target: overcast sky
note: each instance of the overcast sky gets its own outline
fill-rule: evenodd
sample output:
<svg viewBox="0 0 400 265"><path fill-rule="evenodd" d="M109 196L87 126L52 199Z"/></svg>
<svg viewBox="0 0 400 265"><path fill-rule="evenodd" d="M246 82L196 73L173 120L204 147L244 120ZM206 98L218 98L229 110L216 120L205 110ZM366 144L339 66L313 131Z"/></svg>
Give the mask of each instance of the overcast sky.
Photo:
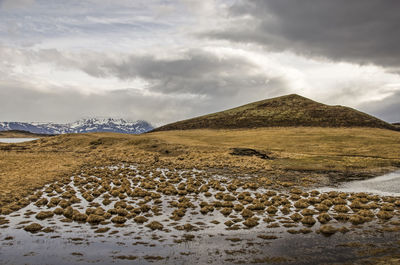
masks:
<svg viewBox="0 0 400 265"><path fill-rule="evenodd" d="M276 96L296 93L327 104L347 105L377 116L389 122L400 121L400 1L396 0L242 0L17 0L0 0L0 121L42 121L67 122L90 117L119 117L132 120L143 119L157 125L192 117Z"/></svg>

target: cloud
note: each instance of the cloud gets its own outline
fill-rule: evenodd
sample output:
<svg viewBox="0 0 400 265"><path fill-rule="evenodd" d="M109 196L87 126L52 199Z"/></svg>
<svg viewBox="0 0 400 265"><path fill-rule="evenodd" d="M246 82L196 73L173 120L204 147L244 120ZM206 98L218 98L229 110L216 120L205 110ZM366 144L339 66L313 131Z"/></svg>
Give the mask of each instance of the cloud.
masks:
<svg viewBox="0 0 400 265"><path fill-rule="evenodd" d="M134 120L143 119L151 122L156 125L160 125L171 122L225 109L234 104L235 100L226 101L220 98L186 97L181 95L149 94L133 89L125 89L110 91L100 94L84 95L75 90L67 90L52 92L34 90L19 84L16 86L1 86L0 95L0 103L2 112L1 121L44 121L67 122L79 119L83 117L98 117L98 116L122 118ZM236 102L241 100L236 99Z"/></svg>
<svg viewBox="0 0 400 265"><path fill-rule="evenodd" d="M132 89L127 89L108 92L101 94L84 95L75 90L67 90L51 92L34 90L27 87L23 87L23 83L16 86L2 86L0 93L0 103L3 114L1 118L2 121L39 121L70 122L85 117L96 117L100 116L122 118L134 120L143 119L158 124L168 121L180 116L179 113L182 109L189 108L192 102L186 102L178 98L171 100L167 97L162 97L151 95L145 95L139 91ZM181 104L179 110L175 105ZM154 110L154 106L157 106L157 111Z"/></svg>
<svg viewBox="0 0 400 265"><path fill-rule="evenodd" d="M99 51L112 49L121 50L121 46L126 49L143 45L148 47L153 40L163 35L164 40L172 25L176 25L176 16L171 16L167 18L157 18L153 10L161 0L116 1L100 0L65 1L59 0L0 0L0 8L2 12L0 18L0 41L17 46L44 46L48 48L57 48L99 50Z"/></svg>
<svg viewBox="0 0 400 265"><path fill-rule="evenodd" d="M286 93L288 85L284 77L264 72L257 64L242 56L225 54L218 54L203 50L189 50L160 58L153 55L121 55L107 56L97 53L65 53L54 50L42 50L20 49L0 47L0 54L5 60L0 65L0 72L4 78L0 82L0 104L3 115L2 120L32 120L69 121L83 117L98 116L108 116L135 119L145 119L157 125L221 110L261 99ZM130 84L136 84L136 87L128 88ZM105 82L111 87L106 87Z"/></svg>
<svg viewBox="0 0 400 265"><path fill-rule="evenodd" d="M389 122L400 122L400 91L397 91L397 92L391 95L380 100L373 100L365 103L359 106L360 109L367 112L372 113L374 113L376 116Z"/></svg>
<svg viewBox="0 0 400 265"><path fill-rule="evenodd" d="M290 0L250 0L238 2L230 8L230 27L223 29L217 29L204 34L209 37L246 43L250 42L262 45L268 49L278 51L291 51L309 57L323 57L338 61L347 61L362 64L374 64L395 68L400 67L400 20L398 13L400 9L400 1L394 0L383 1L379 0L354 0L350 1L344 0L305 0L300 3Z"/></svg>
<svg viewBox="0 0 400 265"><path fill-rule="evenodd" d="M0 0L0 10L2 9L6 9L23 8L28 7L35 3L35 0Z"/></svg>
<svg viewBox="0 0 400 265"><path fill-rule="evenodd" d="M264 72L258 66L247 59L239 56L229 56L219 55L206 51L205 50L189 50L179 54L177 58L157 58L151 55L139 56L133 55L120 61L110 60L98 64L91 62L85 65L83 69L86 73L96 76L113 76L124 80L138 78L146 80L149 84L147 90L165 94L185 94L200 95L210 97L231 97L247 90L248 94L256 92L262 95L273 95L285 92L285 87L284 80L279 80L279 78L269 76Z"/></svg>
<svg viewBox="0 0 400 265"><path fill-rule="evenodd" d="M53 121L64 121L70 115L72 119L93 115L123 117L135 117L148 120L156 124L160 124L218 111L267 98L292 93L297 93L324 103L345 105L357 108L368 102L380 100L390 101L390 96L400 91L400 79L398 75L386 72L382 67L372 66L358 66L347 63L322 62L288 54L263 54L228 48L218 48L190 49L165 52L161 54L103 53L88 51L67 52L54 49L35 50L0 46L0 56L4 59L0 63L0 89L9 88L2 98L14 98L22 89L26 95L41 95L40 97L26 96L40 105L29 109L29 115ZM8 102L0 102L3 118L16 117L23 118L27 108L34 103L14 101L13 106L27 106L22 109L4 110ZM381 118L389 120L391 116L386 112L371 108L364 108L369 114L382 114ZM158 111L152 111L155 105ZM45 110L51 110L47 115Z"/></svg>

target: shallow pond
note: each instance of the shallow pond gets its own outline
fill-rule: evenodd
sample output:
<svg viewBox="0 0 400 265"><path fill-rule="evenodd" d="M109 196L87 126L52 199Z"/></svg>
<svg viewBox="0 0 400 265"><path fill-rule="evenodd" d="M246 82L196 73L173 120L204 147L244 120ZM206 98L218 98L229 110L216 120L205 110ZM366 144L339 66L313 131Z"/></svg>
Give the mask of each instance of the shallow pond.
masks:
<svg viewBox="0 0 400 265"><path fill-rule="evenodd" d="M330 236L324 236L318 232L321 225L318 221L310 226L291 220L290 215L294 213L300 213L305 215L301 209L295 207L295 201L311 199L339 199L339 194L316 194L297 192L274 191L260 186L255 187L242 185L229 192L230 185L234 179L227 176L207 176L196 170L190 172L170 171L162 169L141 171L135 166L119 166L104 168L95 168L57 183L47 185L38 193L38 197L25 207L9 214L0 216L0 264L145 264L149 263L168 264L251 264L255 263L310 264L356 262L361 258L366 258L400 253L398 240L400 232L397 228L400 223L400 216L398 207L392 210L393 216L388 220L372 219L359 226L333 219L328 223L337 228L346 228ZM108 219L96 225L85 222L81 223L73 221L62 214L41 220L37 219L36 214L41 211L53 211L61 205L37 204L39 199L66 198L73 194L77 200L69 205L82 214L90 208L101 207L105 212L116 208L116 203L126 202L127 206L122 207L131 212L144 205L148 205L151 210L143 210L137 216L145 216L148 220L143 224L135 222L135 216L128 218L125 223L120 225L114 224ZM245 199L261 201L264 197L266 206L271 205L280 198L287 200L288 204L275 204L277 211L270 215L266 210L252 211L259 224L252 228L245 227L240 210L233 210L227 215L222 214L223 207L216 206L215 202L241 204L246 207L252 204ZM189 186L198 182L197 190L201 185L209 185L209 195L205 192L187 192L187 194L169 194L159 189L163 184L168 182L180 191L189 190ZM191 204L181 218L172 218L178 202L187 202ZM44 229L34 234L24 231L25 226L34 222L40 224ZM146 225L152 221L160 222L163 226L161 230L153 230ZM201 213L201 203L215 206L211 212ZM234 200L216 199L223 190L222 194L234 196ZM385 205L385 198L370 198L368 203L373 200L380 205ZM311 216L317 217L316 205L309 204L308 209L313 212ZM120 189L124 186L129 188L129 192L113 193L114 188ZM350 194L345 194L343 201L351 208ZM325 212L333 217L337 214L333 206ZM145 191L148 195L138 195L135 190ZM247 193L247 198L239 200L241 193ZM97 195L88 202L88 193ZM347 215L356 214L356 210L352 208ZM103 203L106 198L111 201L107 204ZM370 209L376 214L379 209ZM290 211L285 214L283 207ZM158 183L154 188L151 183Z"/></svg>
<svg viewBox="0 0 400 265"><path fill-rule="evenodd" d="M366 180L358 181L354 181L342 184L337 187L327 187L319 189L321 191L330 191L353 192L365 192L373 194L376 194L384 196L400 196L400 171L396 171L391 173L390 173L370 179Z"/></svg>
<svg viewBox="0 0 400 265"><path fill-rule="evenodd" d="M3 143L19 143L33 141L39 139L37 138L0 138L0 142Z"/></svg>

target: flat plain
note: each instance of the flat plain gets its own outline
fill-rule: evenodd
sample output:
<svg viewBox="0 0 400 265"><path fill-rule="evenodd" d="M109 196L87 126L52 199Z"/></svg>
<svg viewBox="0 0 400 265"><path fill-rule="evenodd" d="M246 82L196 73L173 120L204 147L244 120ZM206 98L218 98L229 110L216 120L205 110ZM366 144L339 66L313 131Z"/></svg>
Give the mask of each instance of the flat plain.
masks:
<svg viewBox="0 0 400 265"><path fill-rule="evenodd" d="M104 133L60 135L17 144L0 144L0 175L1 235L4 239L2 260L10 264L22 263L27 259L10 249L16 246L24 250L34 265L45 259L50 263L60 262L34 242L45 238L44 244L50 249L55 245L63 247L52 249L54 255L62 256L65 263L153 263L258 263L307 264L311 256L316 263L325 262L397 262L400 251L396 238L399 233L400 199L394 196L382 196L364 193L320 192L318 188L338 185L343 182L370 178L397 170L400 164L400 133L392 130L369 128L276 127L270 128L226 130L188 130L155 132L139 135ZM98 245L111 252L104 252L99 260L92 257L93 252ZM327 255L321 255L316 252L304 257L304 249L319 249ZM253 151L264 156L235 153L235 149ZM340 255L334 250L342 247ZM293 253L286 248L297 248Z"/></svg>

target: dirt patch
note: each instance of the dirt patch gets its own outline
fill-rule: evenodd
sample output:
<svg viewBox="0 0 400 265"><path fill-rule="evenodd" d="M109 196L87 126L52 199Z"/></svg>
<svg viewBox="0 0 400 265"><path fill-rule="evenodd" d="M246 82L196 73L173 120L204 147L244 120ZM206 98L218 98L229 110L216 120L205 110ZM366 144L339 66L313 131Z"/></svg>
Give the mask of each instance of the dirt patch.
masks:
<svg viewBox="0 0 400 265"><path fill-rule="evenodd" d="M271 156L264 152L259 151L254 149L248 148L232 148L232 152L230 153L231 155L240 156L254 156L258 157L262 159L266 159L268 160L273 159Z"/></svg>

